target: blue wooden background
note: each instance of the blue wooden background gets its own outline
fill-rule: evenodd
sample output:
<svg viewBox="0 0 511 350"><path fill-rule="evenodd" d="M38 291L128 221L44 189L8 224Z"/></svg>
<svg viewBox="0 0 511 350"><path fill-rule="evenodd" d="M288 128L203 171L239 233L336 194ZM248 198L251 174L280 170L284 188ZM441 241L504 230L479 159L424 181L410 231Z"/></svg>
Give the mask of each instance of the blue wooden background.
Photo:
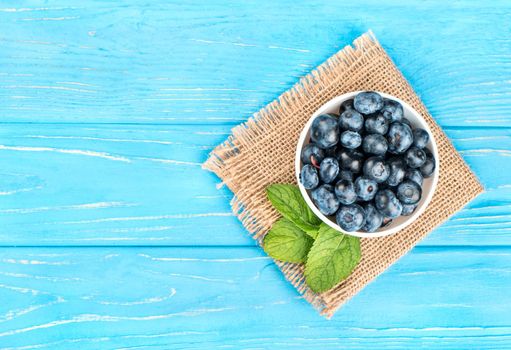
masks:
<svg viewBox="0 0 511 350"><path fill-rule="evenodd" d="M511 348L511 3L507 1L315 1L197 1L1 0L0 5L0 349L304 349L377 348ZM442 226L350 302L330 321L321 318L292 288L230 213L228 189L215 189L220 180L200 167L213 147L225 139L230 130L295 83L303 75L368 29L372 29L488 191Z"/></svg>

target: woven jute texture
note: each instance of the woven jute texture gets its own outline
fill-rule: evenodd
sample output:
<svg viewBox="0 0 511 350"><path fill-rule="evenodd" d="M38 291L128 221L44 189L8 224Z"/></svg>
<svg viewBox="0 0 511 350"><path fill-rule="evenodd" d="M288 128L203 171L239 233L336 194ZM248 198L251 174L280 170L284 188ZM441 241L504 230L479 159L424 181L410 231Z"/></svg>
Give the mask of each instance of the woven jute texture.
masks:
<svg viewBox="0 0 511 350"><path fill-rule="evenodd" d="M430 115L421 101L370 31L356 39L352 46L347 46L329 59L270 104L263 108L245 123L234 128L231 135L225 142L214 149L203 167L216 173L234 194L232 205L233 210L251 235L259 242L279 216L266 198L265 188L272 183L296 183L294 168L294 154L299 135L306 122L319 107L334 97L348 92L360 90L377 90L396 96L413 106L427 121L437 142L440 155L440 173L438 185L433 198L427 209L415 222L396 234L386 237L361 240L362 259L350 277L329 291L321 294L315 294L305 285L302 265L277 262L285 276L310 303L326 317L331 317L336 310L407 252L437 226L484 190L481 185Z"/></svg>

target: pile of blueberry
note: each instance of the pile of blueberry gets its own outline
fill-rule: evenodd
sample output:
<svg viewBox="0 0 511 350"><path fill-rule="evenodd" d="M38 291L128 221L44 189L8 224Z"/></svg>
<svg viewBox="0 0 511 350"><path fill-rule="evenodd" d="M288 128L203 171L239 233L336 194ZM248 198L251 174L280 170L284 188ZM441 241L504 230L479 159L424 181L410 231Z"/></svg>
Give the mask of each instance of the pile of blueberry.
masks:
<svg viewBox="0 0 511 350"><path fill-rule="evenodd" d="M310 129L310 143L303 148L301 158L303 166L300 175L300 180L305 189L310 190L311 197L320 212L327 216L334 216L338 225L345 231L360 231L373 232L402 215L412 215L421 198L423 179L431 176L435 169L435 159L426 146L429 141L429 134L423 129L413 127L403 114L403 107L399 102L384 98L376 92L366 91L341 104L339 114L322 114L315 118Z"/></svg>

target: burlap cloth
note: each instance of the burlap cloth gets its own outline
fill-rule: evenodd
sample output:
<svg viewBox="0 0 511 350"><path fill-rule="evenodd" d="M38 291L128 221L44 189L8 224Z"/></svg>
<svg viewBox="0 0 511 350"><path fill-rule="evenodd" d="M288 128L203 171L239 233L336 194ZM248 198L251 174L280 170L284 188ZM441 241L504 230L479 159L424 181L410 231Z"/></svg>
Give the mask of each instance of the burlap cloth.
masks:
<svg viewBox="0 0 511 350"><path fill-rule="evenodd" d="M440 177L434 197L424 213L412 224L402 231L387 237L361 240L362 256L361 261L350 277L329 291L321 294L314 294L305 284L302 265L276 262L286 277L323 316L331 317L337 309L406 253L431 231L484 190L481 185L428 112L424 105L370 31L356 39L352 46L347 46L334 55L274 101L259 111L245 123L234 128L231 135L225 142L214 149L204 166L218 175L234 194L231 204L234 212L253 237L259 242L279 216L267 200L264 189L271 183L296 183L294 168L295 150L299 135L304 125L316 109L335 96L358 90L376 90L388 93L404 100L416 109L427 121L437 142L440 155Z"/></svg>

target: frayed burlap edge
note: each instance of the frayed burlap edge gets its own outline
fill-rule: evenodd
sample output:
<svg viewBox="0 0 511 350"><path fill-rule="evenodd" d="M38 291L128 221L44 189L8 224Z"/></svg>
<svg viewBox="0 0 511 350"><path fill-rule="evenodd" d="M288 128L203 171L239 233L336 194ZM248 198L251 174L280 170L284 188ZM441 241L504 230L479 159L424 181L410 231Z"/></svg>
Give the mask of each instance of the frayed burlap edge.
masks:
<svg viewBox="0 0 511 350"><path fill-rule="evenodd" d="M321 294L314 293L306 286L303 274L303 266L296 264L276 262L286 277L309 302L326 317L331 317L337 309L401 257L437 226L443 222L484 190L445 135L429 114L419 98L380 45L372 33L368 32L355 40L352 46L347 46L334 55L274 101L259 111L245 123L234 128L231 135L225 142L214 149L203 167L216 173L234 194L231 204L234 212L249 232L259 243L279 215L271 206L265 195L265 188L272 183L297 183L294 174L294 155L298 136L304 125L316 109L332 98L347 92L359 90L375 90L389 93L409 103L426 119L436 139L440 155L440 175L437 190L428 208L414 223L398 233L388 237L361 240L362 259L350 277L329 291Z"/></svg>

